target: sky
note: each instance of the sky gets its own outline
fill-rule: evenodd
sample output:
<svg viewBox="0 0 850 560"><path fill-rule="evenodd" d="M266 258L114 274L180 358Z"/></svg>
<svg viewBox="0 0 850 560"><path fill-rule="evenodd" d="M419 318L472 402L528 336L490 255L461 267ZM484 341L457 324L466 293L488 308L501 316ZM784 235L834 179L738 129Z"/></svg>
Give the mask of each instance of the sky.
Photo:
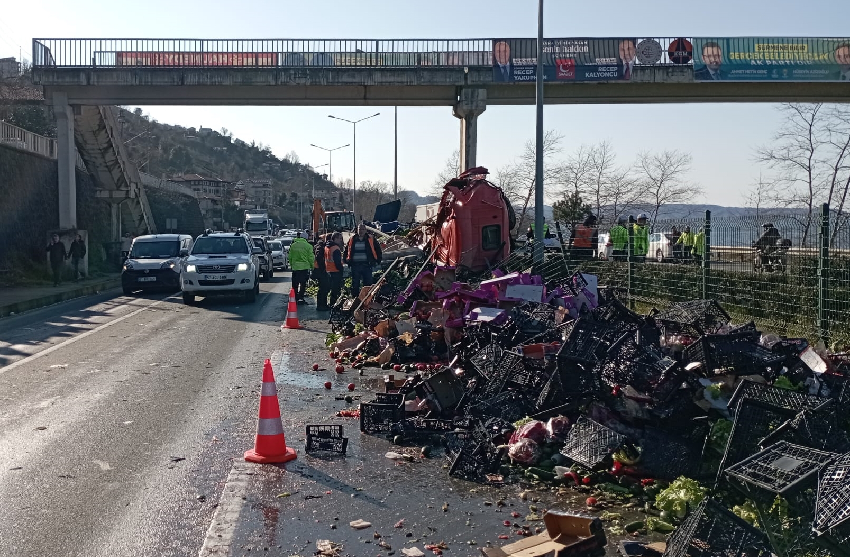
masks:
<svg viewBox="0 0 850 560"><path fill-rule="evenodd" d="M0 57L13 56L30 60L32 38L192 38L361 39L537 37L537 0L309 0L255 0L245 3L216 0L121 0L35 0L31 2L6 2L0 14ZM743 205L745 192L759 176L760 166L753 158L755 147L769 143L780 122L776 104L652 104L648 105L551 105L544 108L544 128L563 133L563 158L582 145L610 140L621 164L631 164L640 151L675 149L688 151L694 159L689 179L705 189L699 202L730 206ZM610 0L606 3L544 0L544 37L686 36L847 36L850 32L850 2L834 0L789 1L718 0L688 3ZM187 107L147 106L143 110L162 123L230 129L235 137L268 145L279 158L294 150L302 162L317 166L328 162L327 153L309 144L332 148L352 141L352 125L326 117L331 114L354 121L380 111L380 115L357 126L357 180L393 181L393 107ZM426 194L452 152L459 147L459 122L448 107L398 107L398 187ZM478 164L494 170L515 160L535 131L535 107L489 106L479 119ZM333 152L333 180L352 177L353 153L350 147Z"/></svg>

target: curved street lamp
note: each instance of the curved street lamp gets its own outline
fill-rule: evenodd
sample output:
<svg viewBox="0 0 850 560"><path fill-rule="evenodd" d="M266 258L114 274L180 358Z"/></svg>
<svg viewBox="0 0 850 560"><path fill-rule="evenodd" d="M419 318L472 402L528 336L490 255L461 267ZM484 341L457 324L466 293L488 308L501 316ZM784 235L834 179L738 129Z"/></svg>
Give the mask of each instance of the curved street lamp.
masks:
<svg viewBox="0 0 850 560"><path fill-rule="evenodd" d="M347 122L353 125L353 177L352 200L352 211L355 211L356 189L356 124L379 115L379 112L372 115L353 121L344 118L328 115L329 119L330 118Z"/></svg>

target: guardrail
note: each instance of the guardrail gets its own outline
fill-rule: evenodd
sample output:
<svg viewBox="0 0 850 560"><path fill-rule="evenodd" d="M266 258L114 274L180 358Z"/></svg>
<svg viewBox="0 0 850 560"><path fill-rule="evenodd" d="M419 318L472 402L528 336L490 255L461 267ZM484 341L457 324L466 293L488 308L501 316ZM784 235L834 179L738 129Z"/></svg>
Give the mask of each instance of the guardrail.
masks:
<svg viewBox="0 0 850 560"><path fill-rule="evenodd" d="M114 39L33 39L33 67L72 68L124 67L223 68L334 67L485 67L492 66L494 44L504 40L516 45L515 58L536 57L536 39L525 38L511 39L474 38L466 39L178 39ZM641 65L691 65L689 54L686 60L671 60L670 47L681 40L691 41L680 37L633 37L633 46L646 38L657 42L660 49L658 61L637 63ZM577 38L568 41L593 41L594 47L606 51L605 57L617 56L620 38ZM566 41L561 39L547 39L543 42ZM551 57L555 51L550 49L545 56Z"/></svg>
<svg viewBox="0 0 850 560"><path fill-rule="evenodd" d="M57 139L45 137L0 120L0 144L13 147L20 150L40 155L52 159L58 159ZM76 167L86 172L86 166L78 151L75 148L76 163Z"/></svg>

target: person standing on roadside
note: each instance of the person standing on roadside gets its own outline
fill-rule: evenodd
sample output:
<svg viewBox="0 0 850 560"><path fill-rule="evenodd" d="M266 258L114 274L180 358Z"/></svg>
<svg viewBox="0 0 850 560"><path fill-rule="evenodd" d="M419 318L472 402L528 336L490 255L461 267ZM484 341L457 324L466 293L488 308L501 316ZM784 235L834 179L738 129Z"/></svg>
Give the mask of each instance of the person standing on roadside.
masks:
<svg viewBox="0 0 850 560"><path fill-rule="evenodd" d="M329 280L330 290L330 307L336 303L340 296L343 278L343 263L342 254L343 238L340 232L333 233L330 241L326 244L325 251L325 266Z"/></svg>
<svg viewBox="0 0 850 560"><path fill-rule="evenodd" d="M608 244L612 245L612 259L616 261L626 261L628 254L628 250L629 236L627 227L628 219L624 214L617 217L617 222L610 230Z"/></svg>
<svg viewBox="0 0 850 560"><path fill-rule="evenodd" d="M86 247L81 235L79 233L71 244L68 254L71 260L74 273L74 282L78 281L80 277L79 266L81 260L86 256Z"/></svg>
<svg viewBox="0 0 850 560"><path fill-rule="evenodd" d="M65 246L60 240L58 234L52 234L51 243L47 246L46 251L48 254L54 282L54 287L61 285L61 273L64 262L68 257Z"/></svg>
<svg viewBox="0 0 850 560"><path fill-rule="evenodd" d="M311 270L314 268L314 258L313 249L307 241L302 237L302 233L299 232L298 236L294 239L290 247L289 254L289 259L292 272L292 286L295 290L296 294L296 301L299 303L306 303L304 297Z"/></svg>
<svg viewBox="0 0 850 560"><path fill-rule="evenodd" d="M382 261L382 253L380 245L367 230L365 224L361 223L358 227L356 235L352 236L348 243L345 254L345 261L351 269L352 295L356 298L360 293L361 281L364 286L372 285L373 267Z"/></svg>
<svg viewBox="0 0 850 560"><path fill-rule="evenodd" d="M313 277L318 283L318 291L316 299L316 307L317 311L324 311L328 310L328 295L330 287L328 274L327 273L325 257L326 239L329 239L330 233L327 237L323 236L319 236L314 246L314 260Z"/></svg>

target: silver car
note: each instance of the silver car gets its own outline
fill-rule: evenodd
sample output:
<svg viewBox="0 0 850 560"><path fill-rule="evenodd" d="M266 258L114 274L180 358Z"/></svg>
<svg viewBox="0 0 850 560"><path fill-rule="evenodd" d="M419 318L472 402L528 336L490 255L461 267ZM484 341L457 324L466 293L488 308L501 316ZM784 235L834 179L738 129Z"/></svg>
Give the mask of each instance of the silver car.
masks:
<svg viewBox="0 0 850 560"><path fill-rule="evenodd" d="M242 233L230 234L205 233L197 238L190 252L186 252L185 264L180 275L184 303L191 306L197 296L224 295L241 295L249 302L255 301L259 288L259 279L260 269L258 257L263 251L258 247L254 247L250 237Z"/></svg>
<svg viewBox="0 0 850 560"><path fill-rule="evenodd" d="M267 242L268 245L271 250L272 265L274 269L287 270L288 268L288 249L285 249L280 240L272 240Z"/></svg>

